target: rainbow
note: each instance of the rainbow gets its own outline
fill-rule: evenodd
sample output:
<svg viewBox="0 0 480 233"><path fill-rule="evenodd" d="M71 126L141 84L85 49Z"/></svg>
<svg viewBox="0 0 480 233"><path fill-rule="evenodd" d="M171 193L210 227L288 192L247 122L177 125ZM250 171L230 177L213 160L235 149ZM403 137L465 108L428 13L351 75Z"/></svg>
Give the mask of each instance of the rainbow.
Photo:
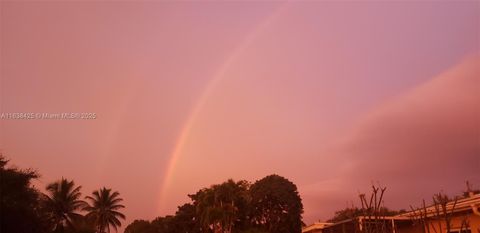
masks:
<svg viewBox="0 0 480 233"><path fill-rule="evenodd" d="M230 56L225 61L215 73L207 84L200 97L194 106L183 126L177 139L174 148L167 166L161 187L159 209L165 204L166 195L170 187L171 183L170 183L178 160L182 152L182 150L187 139L190 131L194 124L196 119L212 92L223 78L227 70L240 55L251 45L255 38L278 18L278 17L286 8L288 1L278 7L268 16L257 25L241 42L232 52Z"/></svg>

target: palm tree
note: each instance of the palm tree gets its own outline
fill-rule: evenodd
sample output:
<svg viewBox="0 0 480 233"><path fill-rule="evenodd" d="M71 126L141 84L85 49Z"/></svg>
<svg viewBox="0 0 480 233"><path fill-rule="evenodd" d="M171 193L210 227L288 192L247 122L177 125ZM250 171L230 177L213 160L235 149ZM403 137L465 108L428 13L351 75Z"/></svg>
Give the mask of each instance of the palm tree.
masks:
<svg viewBox="0 0 480 233"><path fill-rule="evenodd" d="M119 219L125 219L125 215L118 211L126 206L118 204L124 200L119 197L119 192L112 192L111 189L104 188L92 192L93 196L88 196L85 198L91 202L83 209L89 213L85 216L88 218L91 218L94 222L96 226L98 233L110 232L110 226L112 226L116 231L118 227L122 225Z"/></svg>
<svg viewBox="0 0 480 233"><path fill-rule="evenodd" d="M76 212L86 205L85 201L80 200L81 192L80 193L81 186L75 187L74 180L70 181L63 178L59 181L49 184L46 188L48 195L44 195L45 201L45 207L49 213L49 214L54 226L54 232L64 232L66 227L72 227L75 220L83 216Z"/></svg>

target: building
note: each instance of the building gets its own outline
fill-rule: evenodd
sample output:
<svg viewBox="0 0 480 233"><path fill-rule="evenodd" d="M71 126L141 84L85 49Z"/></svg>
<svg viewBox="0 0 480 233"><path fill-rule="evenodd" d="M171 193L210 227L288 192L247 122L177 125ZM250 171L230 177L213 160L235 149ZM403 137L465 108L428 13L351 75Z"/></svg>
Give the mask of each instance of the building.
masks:
<svg viewBox="0 0 480 233"><path fill-rule="evenodd" d="M437 232L446 232L447 227L446 224L447 219L450 223L450 233L480 233L480 194L476 194L470 193L469 197L457 200L458 201L451 201L446 204L444 208L440 205L430 206L422 210L412 211L397 216L400 217L409 217L418 225L424 226L426 232L434 233Z"/></svg>
<svg viewBox="0 0 480 233"><path fill-rule="evenodd" d="M447 203L434 205L394 216L362 216L334 223L316 223L304 228L302 232L307 233L447 233L447 222L450 222L450 233L480 233L480 194L475 194L471 193L469 197L451 201Z"/></svg>
<svg viewBox="0 0 480 233"><path fill-rule="evenodd" d="M327 223L317 222L313 224L306 227L302 229L302 233L320 233L324 232L322 230L328 226L332 225L332 223Z"/></svg>

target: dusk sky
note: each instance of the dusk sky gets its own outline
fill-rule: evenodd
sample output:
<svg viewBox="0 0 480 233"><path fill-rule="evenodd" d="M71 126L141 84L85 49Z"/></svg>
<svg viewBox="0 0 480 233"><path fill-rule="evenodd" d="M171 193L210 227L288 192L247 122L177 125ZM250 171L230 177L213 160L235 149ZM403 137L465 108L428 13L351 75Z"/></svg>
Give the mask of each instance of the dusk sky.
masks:
<svg viewBox="0 0 480 233"><path fill-rule="evenodd" d="M68 2L20 2L0 1L0 113L95 113L98 118L90 120L71 119L0 120L0 150L15 166L36 168L42 176L35 185L40 188L62 177L76 180L85 195L103 186L118 190L124 199L126 219L124 226L136 219L150 219L175 212L176 208L189 200L188 195L199 189L229 179L254 181L273 173L286 177L298 186L305 210L304 221L310 223L319 219L325 220L352 201L358 205L358 192L369 192L372 183L388 186L384 204L392 209L409 208L441 190L453 195L464 190L466 179L480 189L480 1L446 1L244 2Z"/></svg>

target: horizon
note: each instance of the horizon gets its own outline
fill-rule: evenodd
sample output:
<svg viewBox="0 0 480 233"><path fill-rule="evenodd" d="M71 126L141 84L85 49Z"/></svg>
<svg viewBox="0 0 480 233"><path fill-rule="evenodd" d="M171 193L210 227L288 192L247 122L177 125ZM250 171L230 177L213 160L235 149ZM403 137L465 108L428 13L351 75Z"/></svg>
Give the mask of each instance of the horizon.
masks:
<svg viewBox="0 0 480 233"><path fill-rule="evenodd" d="M297 185L304 208L303 220L307 224L332 217L335 211L346 207L351 202L358 203L358 193L369 192L372 184L386 186L385 206L396 210L415 205L441 191L453 195L464 190L466 180L476 188L480 187L480 55L480 1L310 2L114 2L31 2L1 1L0 6L0 114L0 152L18 167L37 169L42 176L34 185L43 191L47 184L65 177L82 186L83 195L104 186L119 192L124 200L126 219L119 232L135 219L152 220L157 217L175 213L177 207L189 201L188 194L230 179L254 182L270 174L279 174ZM17 119L20 113L31 119Z"/></svg>

